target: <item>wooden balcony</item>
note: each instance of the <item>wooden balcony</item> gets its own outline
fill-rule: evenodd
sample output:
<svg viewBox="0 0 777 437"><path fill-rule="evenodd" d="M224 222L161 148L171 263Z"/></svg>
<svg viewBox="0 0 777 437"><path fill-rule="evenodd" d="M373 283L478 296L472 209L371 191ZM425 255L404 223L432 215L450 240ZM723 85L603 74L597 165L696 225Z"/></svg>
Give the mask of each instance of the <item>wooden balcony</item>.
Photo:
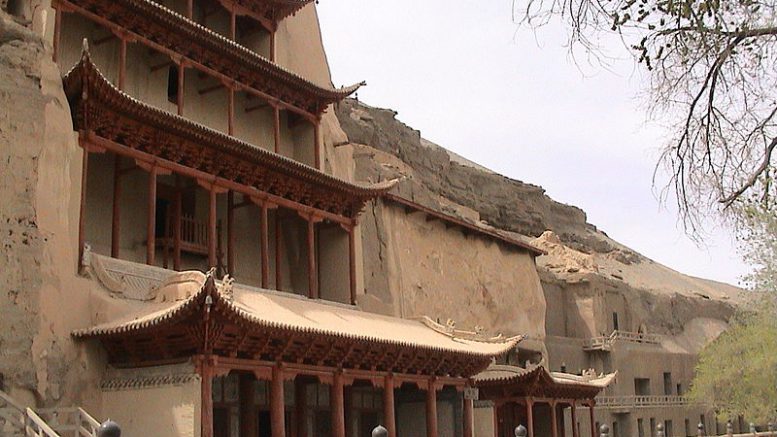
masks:
<svg viewBox="0 0 777 437"><path fill-rule="evenodd" d="M691 405L691 402L687 397L674 395L634 395L630 396L602 396L596 398L596 406L601 408L627 411L636 408L648 408Z"/></svg>

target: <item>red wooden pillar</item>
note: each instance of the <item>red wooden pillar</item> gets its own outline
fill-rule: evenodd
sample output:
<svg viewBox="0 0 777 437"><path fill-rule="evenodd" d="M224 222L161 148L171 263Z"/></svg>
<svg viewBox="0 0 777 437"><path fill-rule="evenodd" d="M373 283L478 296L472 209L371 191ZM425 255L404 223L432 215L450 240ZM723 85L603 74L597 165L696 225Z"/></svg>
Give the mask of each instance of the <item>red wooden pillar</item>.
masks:
<svg viewBox="0 0 777 437"><path fill-rule="evenodd" d="M495 403L494 402L493 409L493 425L494 437L499 437L499 416L498 412L499 410L499 406Z"/></svg>
<svg viewBox="0 0 777 437"><path fill-rule="evenodd" d="M396 437L395 409L394 394L394 376L392 373L388 373L384 378L384 391L383 395L384 409L384 416L383 420L386 428L388 431L388 437Z"/></svg>
<svg viewBox="0 0 777 437"><path fill-rule="evenodd" d="M332 437L345 437L345 418L344 395L344 385L342 371L338 371L334 373L333 383L330 389L330 402L332 417Z"/></svg>
<svg viewBox="0 0 777 437"><path fill-rule="evenodd" d="M275 286L276 290L282 290L282 230L280 209L277 209L275 216Z"/></svg>
<svg viewBox="0 0 777 437"><path fill-rule="evenodd" d="M228 101L228 133L230 136L234 136L234 126L235 110L234 112L235 104L235 88L231 85L227 85Z"/></svg>
<svg viewBox="0 0 777 437"><path fill-rule="evenodd" d="M118 258L120 254L120 208L121 186L120 182L121 174L121 157L117 154L114 159L113 197L112 214L112 227L111 250L111 257Z"/></svg>
<svg viewBox="0 0 777 437"><path fill-rule="evenodd" d="M595 418L595 409L594 411L595 401L593 400L592 399L589 405L590 427L591 433L591 437L597 437L597 434Z"/></svg>
<svg viewBox="0 0 777 437"><path fill-rule="evenodd" d="M571 411L572 431L573 437L579 437L578 432L579 431L577 423L576 405L575 401L572 401L571 406Z"/></svg>
<svg viewBox="0 0 777 437"><path fill-rule="evenodd" d="M85 242L85 232L86 208L85 204L87 195L88 165L89 152L86 146L82 145L82 164L81 187L81 195L79 211L79 236L78 249L79 257L78 262L79 270L83 259L83 254Z"/></svg>
<svg viewBox="0 0 777 437"><path fill-rule="evenodd" d="M284 390L284 384L283 371L280 367L280 365L275 365L272 369L271 392L270 406L271 408L271 419L272 437L286 437L285 426L285 413Z"/></svg>
<svg viewBox="0 0 777 437"><path fill-rule="evenodd" d="M313 123L314 131L314 164L316 169L321 170L321 149L320 126L320 120L316 119Z"/></svg>
<svg viewBox="0 0 777 437"><path fill-rule="evenodd" d="M185 84L185 71L186 67L184 62L181 62L178 66L178 83L177 106L177 112L180 117L184 114L184 106Z"/></svg>
<svg viewBox="0 0 777 437"><path fill-rule="evenodd" d="M155 164L150 168L148 182L148 197L147 220L147 265L155 265L155 247L156 209L157 187L157 174L158 170Z"/></svg>
<svg viewBox="0 0 777 437"><path fill-rule="evenodd" d="M463 437L474 437L474 400L465 397L463 401Z"/></svg>
<svg viewBox="0 0 777 437"><path fill-rule="evenodd" d="M308 268L309 284L308 297L311 299L319 299L319 294L317 277L318 275L316 262L315 225L316 221L315 217L312 215L308 217L307 236L308 258Z"/></svg>
<svg viewBox="0 0 777 437"><path fill-rule="evenodd" d="M208 268L217 267L217 201L216 203L217 195L215 184L211 184L209 194L209 209L208 232Z"/></svg>
<svg viewBox="0 0 777 437"><path fill-rule="evenodd" d="M187 18L191 20L193 19L193 0L188 0L187 3L187 11L186 9Z"/></svg>
<svg viewBox="0 0 777 437"><path fill-rule="evenodd" d="M280 146L281 142L280 133L280 108L276 104L272 104L273 108L274 116L273 132L274 138L274 150L276 154L280 154Z"/></svg>
<svg viewBox="0 0 777 437"><path fill-rule="evenodd" d="M356 266L355 233L355 226L348 227L349 247L349 270L350 292L350 303L354 306L357 302Z"/></svg>
<svg viewBox="0 0 777 437"><path fill-rule="evenodd" d="M234 201L234 191L230 190L228 193L227 220L227 271L230 276L234 276L234 265L235 261L234 256L234 210L235 206Z"/></svg>
<svg viewBox="0 0 777 437"><path fill-rule="evenodd" d="M434 379L430 379L428 383L426 401L426 419L427 437L437 437L438 433L437 420L437 411L436 388L436 383Z"/></svg>
<svg viewBox="0 0 777 437"><path fill-rule="evenodd" d="M530 398L526 398L526 403L527 425L527 431L528 429L527 437L534 437L533 411L533 400Z"/></svg>
<svg viewBox="0 0 777 437"><path fill-rule="evenodd" d="M233 5L230 11L230 39L233 41L237 40L236 39L236 15L234 5Z"/></svg>
<svg viewBox="0 0 777 437"><path fill-rule="evenodd" d="M126 68L127 50L127 40L123 36L119 36L120 42L119 60L118 73L118 88L123 91L125 88Z"/></svg>
<svg viewBox="0 0 777 437"><path fill-rule="evenodd" d="M202 437L213 437L213 412L212 389L212 381L213 373L210 364L210 360L207 358L203 358L201 362L200 372L201 380L201 433Z"/></svg>
<svg viewBox="0 0 777 437"><path fill-rule="evenodd" d="M260 205L260 226L261 260L261 286L266 289L269 288L269 251L268 206L265 202Z"/></svg>
<svg viewBox="0 0 777 437"><path fill-rule="evenodd" d="M174 270L180 271L181 267L181 232L182 210L182 190L180 182L180 177L176 174L175 179L176 189L174 203L174 210L173 249L174 247L173 262Z"/></svg>
<svg viewBox="0 0 777 437"><path fill-rule="evenodd" d="M270 60L274 62L276 61L276 32L277 31L273 30L270 33Z"/></svg>
<svg viewBox="0 0 777 437"><path fill-rule="evenodd" d="M557 406L555 401L550 402L551 414L551 422L552 437L558 437L558 425L557 410Z"/></svg>
<svg viewBox="0 0 777 437"><path fill-rule="evenodd" d="M305 415L307 397L306 399L306 382L300 379L295 379L294 382L294 428L291 433L297 437L307 437L308 433L307 434Z"/></svg>

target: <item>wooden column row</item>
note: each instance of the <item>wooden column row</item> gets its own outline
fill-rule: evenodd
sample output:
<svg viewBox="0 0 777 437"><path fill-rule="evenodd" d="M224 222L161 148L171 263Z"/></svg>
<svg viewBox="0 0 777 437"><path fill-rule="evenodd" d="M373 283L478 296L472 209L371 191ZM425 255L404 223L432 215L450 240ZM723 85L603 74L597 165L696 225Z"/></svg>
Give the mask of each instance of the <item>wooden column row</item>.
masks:
<svg viewBox="0 0 777 437"><path fill-rule="evenodd" d="M270 418L273 437L286 437L285 403L284 382L287 377L281 363L273 366L269 372L262 371L263 378L270 378ZM338 369L331 373L330 394L331 428L333 437L346 437L345 380L344 373ZM201 388L202 396L201 421L202 425L201 436L206 437L213 437L213 425L212 378L217 375L210 361L202 359L198 370L202 378ZM258 426L253 408L253 379L250 375L239 379L241 430L241 435L255 435ZM395 409L394 390L396 382L392 374L387 374L383 379L384 399L384 425L388 431L388 437L396 437ZM437 392L438 384L433 377L427 381L426 392L426 421L427 437L438 437L437 408ZM295 407L292 434L300 436L306 435L304 415L306 398L304 389L306 384L295 382ZM473 437L472 400L468 400L465 404L464 437Z"/></svg>

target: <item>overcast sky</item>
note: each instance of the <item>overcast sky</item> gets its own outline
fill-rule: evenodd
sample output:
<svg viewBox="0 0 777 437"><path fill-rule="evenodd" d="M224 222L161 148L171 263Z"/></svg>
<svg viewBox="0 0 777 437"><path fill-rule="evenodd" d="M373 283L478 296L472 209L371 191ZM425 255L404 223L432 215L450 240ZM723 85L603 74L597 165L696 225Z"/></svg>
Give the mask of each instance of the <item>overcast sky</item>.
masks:
<svg viewBox="0 0 777 437"><path fill-rule="evenodd" d="M609 70L576 64L568 55L562 27L547 27L535 35L527 29L519 29L511 20L511 0L323 0L318 7L324 42L336 86L367 80L368 86L359 91L359 99L372 106L395 109L401 121L421 131L422 136L467 158L514 179L543 186L553 199L585 209L589 221L612 237L654 260L685 273L736 284L746 269L738 257L731 238L725 230L716 230L708 240L706 248L699 248L686 237L678 225L676 211L660 205L651 182L657 151L664 134L659 126L647 122L643 103L638 97L642 80L624 53Z"/></svg>

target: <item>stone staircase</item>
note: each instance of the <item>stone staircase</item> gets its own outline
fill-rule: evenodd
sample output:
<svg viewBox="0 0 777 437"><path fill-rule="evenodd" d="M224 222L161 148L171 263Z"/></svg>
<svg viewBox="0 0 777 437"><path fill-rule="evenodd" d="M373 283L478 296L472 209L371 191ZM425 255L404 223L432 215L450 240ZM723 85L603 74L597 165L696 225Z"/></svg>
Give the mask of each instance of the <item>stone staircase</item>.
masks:
<svg viewBox="0 0 777 437"><path fill-rule="evenodd" d="M84 410L79 407L52 408L35 410L22 406L10 397L7 393L0 391L0 436L17 437L95 437L100 424Z"/></svg>

